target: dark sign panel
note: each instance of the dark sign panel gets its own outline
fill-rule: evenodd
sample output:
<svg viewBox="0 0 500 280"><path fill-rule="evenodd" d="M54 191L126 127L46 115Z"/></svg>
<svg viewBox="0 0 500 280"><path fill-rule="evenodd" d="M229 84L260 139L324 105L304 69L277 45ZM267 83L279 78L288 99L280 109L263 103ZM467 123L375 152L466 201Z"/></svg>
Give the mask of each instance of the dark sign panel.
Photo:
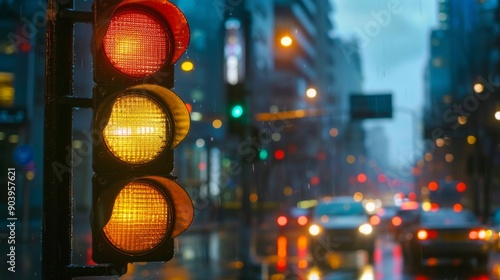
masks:
<svg viewBox="0 0 500 280"><path fill-rule="evenodd" d="M392 95L390 94L364 95L362 94L351 94L350 99L350 115L351 119L356 120L372 118L392 118Z"/></svg>

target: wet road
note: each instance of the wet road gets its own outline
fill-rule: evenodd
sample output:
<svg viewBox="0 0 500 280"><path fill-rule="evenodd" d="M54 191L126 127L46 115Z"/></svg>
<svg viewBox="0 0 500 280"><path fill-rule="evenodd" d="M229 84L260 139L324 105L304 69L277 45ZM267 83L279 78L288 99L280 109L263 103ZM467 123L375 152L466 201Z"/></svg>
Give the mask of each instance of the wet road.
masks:
<svg viewBox="0 0 500 280"><path fill-rule="evenodd" d="M472 265L466 264L426 266L422 274L414 275L404 272L400 247L385 235L380 235L377 240L374 265L367 264L367 255L362 251L350 253L332 254L325 259L326 266L317 267L308 254L308 238L299 232L288 232L280 236L272 225L264 225L255 230L248 241L250 250L242 250L239 225L234 225L230 227L209 229L203 228L189 230L176 239L176 254L172 260L166 263L138 263L130 264L127 274L119 278L129 280L147 279L180 280L240 279L243 270L248 275L247 279L286 280L352 279L367 280L387 280L466 279L471 280L500 279L500 255L493 254L487 271L479 271ZM7 272L6 257L8 244L0 243L0 260L3 264L0 279L40 279L40 242L32 241L16 245L16 273ZM77 234L74 249L74 264L91 264L90 235L86 233ZM243 268L242 255L249 256L254 264ZM115 279L112 277L80 277L79 279Z"/></svg>

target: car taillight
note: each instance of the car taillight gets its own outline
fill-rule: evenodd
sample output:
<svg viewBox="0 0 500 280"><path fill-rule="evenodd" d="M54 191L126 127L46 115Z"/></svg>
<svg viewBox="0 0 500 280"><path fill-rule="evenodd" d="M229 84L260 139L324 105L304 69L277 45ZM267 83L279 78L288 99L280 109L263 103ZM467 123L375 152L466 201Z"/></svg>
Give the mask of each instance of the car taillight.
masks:
<svg viewBox="0 0 500 280"><path fill-rule="evenodd" d="M288 219L284 216L279 216L277 219L277 224L280 226L284 226L288 223Z"/></svg>
<svg viewBox="0 0 500 280"><path fill-rule="evenodd" d="M398 216L394 216L391 221L392 221L392 224L397 227L398 225L399 227L402 223L402 219Z"/></svg>
<svg viewBox="0 0 500 280"><path fill-rule="evenodd" d="M381 221L380 217L375 215L373 216L371 216L369 220L369 223L374 226L379 225Z"/></svg>
<svg viewBox="0 0 500 280"><path fill-rule="evenodd" d="M484 229L472 229L469 233L468 237L472 240L486 240L487 235L487 231Z"/></svg>
<svg viewBox="0 0 500 280"><path fill-rule="evenodd" d="M436 239L438 237L438 233L436 230L432 230L420 229L417 233L417 238L420 240Z"/></svg>
<svg viewBox="0 0 500 280"><path fill-rule="evenodd" d="M308 222L308 218L305 216L300 216L299 218L298 216L297 223L302 226L303 226L307 224Z"/></svg>

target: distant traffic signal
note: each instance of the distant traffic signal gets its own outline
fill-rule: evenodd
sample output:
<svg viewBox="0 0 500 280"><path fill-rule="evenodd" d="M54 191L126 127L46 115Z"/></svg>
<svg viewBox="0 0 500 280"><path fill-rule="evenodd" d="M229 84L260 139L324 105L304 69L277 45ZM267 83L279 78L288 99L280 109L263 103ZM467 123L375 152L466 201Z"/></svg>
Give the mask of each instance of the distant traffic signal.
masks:
<svg viewBox="0 0 500 280"><path fill-rule="evenodd" d="M174 75L173 65L186 49L189 42L189 29L187 21L182 12L173 4L167 1L140 0L112 1L97 0L93 7L93 32L94 79L96 83L93 96L94 106L93 131L96 136L93 145L93 168L95 172L93 182L92 235L93 260L98 263L118 263L171 260L174 252L173 238L188 228L193 220L193 206L190 197L171 175L174 163L173 150L186 136L190 127L190 115L184 102L168 88L173 87Z"/></svg>
<svg viewBox="0 0 500 280"><path fill-rule="evenodd" d="M247 100L246 92L243 84L237 84L235 85L227 84L226 91L226 100L227 104L226 109L227 129L228 135L236 136L240 138L244 137L245 130L249 125L249 110Z"/></svg>

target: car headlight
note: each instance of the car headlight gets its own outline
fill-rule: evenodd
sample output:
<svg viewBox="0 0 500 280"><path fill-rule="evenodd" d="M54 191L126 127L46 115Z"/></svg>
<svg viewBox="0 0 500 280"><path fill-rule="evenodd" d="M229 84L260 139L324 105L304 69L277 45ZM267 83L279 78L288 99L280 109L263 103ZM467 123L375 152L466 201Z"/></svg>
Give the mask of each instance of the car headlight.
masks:
<svg viewBox="0 0 500 280"><path fill-rule="evenodd" d="M360 225L358 229L362 234L368 235L372 233L373 229L371 225L367 223Z"/></svg>
<svg viewBox="0 0 500 280"><path fill-rule="evenodd" d="M322 227L319 226L315 224L314 224L309 227L309 233L314 236L315 236L322 232Z"/></svg>

